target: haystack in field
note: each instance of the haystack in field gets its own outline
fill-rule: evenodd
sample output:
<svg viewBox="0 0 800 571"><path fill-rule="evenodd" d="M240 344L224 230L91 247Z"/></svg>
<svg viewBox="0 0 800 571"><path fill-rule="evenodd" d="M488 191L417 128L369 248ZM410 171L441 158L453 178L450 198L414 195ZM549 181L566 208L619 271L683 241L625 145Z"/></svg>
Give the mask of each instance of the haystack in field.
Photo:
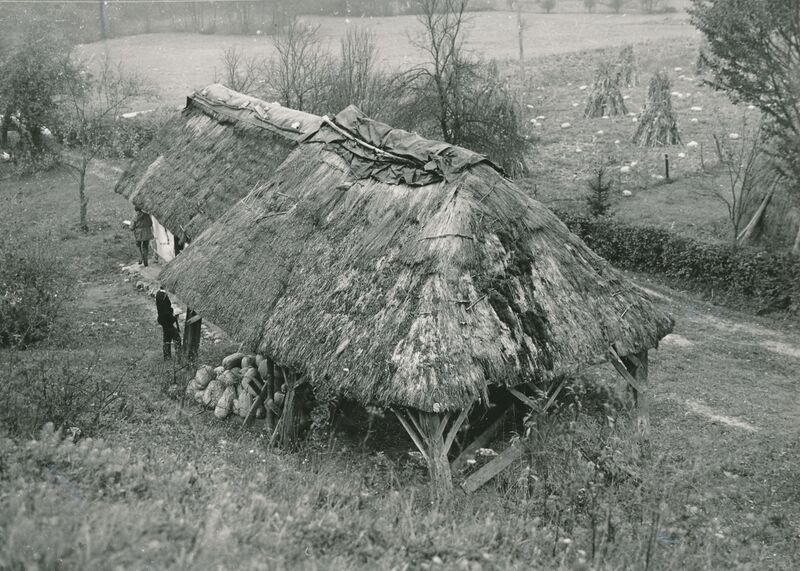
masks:
<svg viewBox="0 0 800 571"><path fill-rule="evenodd" d="M673 145L682 143L680 137L677 126L677 120L671 105L671 88L670 81L666 73L658 70L651 80L648 90L648 95L642 112L639 118L637 128L633 138L634 143L643 146Z"/></svg>
<svg viewBox="0 0 800 571"><path fill-rule="evenodd" d="M319 129L320 117L289 109L232 91L216 83L189 97L182 113L169 121L121 178L115 190L152 215L170 233L182 242L190 242L253 188L268 180L275 170L303 138Z"/></svg>
<svg viewBox="0 0 800 571"><path fill-rule="evenodd" d="M621 50L617 58L616 69L619 79L619 84L623 87L634 87L638 85L638 67L633 46L629 45Z"/></svg>
<svg viewBox="0 0 800 571"><path fill-rule="evenodd" d="M642 291L592 251L553 214L514 185L483 156L376 123L352 107L324 122L318 132L299 145L275 172L214 223L162 272L161 281L180 297L282 373L286 398L281 422L291 422L289 398L303 387L320 396L337 395L393 410L427 461L437 495L447 497L453 489L448 454L464 419L475 405L488 403L490 387L522 393L574 373L578 368L610 359L637 388L641 400L646 383L647 351L672 329L672 321Z"/></svg>
<svg viewBox="0 0 800 571"><path fill-rule="evenodd" d="M602 63L599 68L590 94L587 101L584 114L588 118L593 118L607 116L624 115L628 113L620 88L620 76L612 66L606 63Z"/></svg>

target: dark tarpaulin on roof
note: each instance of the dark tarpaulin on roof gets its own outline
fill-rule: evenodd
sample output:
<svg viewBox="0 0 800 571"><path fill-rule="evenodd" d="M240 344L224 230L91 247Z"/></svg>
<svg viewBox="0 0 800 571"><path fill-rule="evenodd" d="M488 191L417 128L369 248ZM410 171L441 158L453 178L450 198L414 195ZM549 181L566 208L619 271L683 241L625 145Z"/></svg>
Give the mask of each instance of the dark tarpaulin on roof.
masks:
<svg viewBox="0 0 800 571"><path fill-rule="evenodd" d="M502 173L501 169L492 163L483 155L446 143L428 140L416 134L394 128L369 118L356 107L351 105L336 115L333 121L324 121L319 131L309 136L308 141L330 144L336 149L345 149L347 153L340 153L349 163L354 175L358 178L373 178L385 183L421 186L451 179L460 172L476 164L485 162Z"/></svg>

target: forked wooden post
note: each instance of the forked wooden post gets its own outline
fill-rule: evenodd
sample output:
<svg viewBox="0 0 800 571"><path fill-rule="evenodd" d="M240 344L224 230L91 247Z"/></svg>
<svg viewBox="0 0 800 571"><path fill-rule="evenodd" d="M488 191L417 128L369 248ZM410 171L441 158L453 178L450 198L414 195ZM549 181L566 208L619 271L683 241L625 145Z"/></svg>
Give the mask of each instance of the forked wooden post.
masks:
<svg viewBox="0 0 800 571"><path fill-rule="evenodd" d="M427 464L431 481L431 489L432 497L438 504L447 503L452 499L453 489L452 476L448 453L455 439L456 434L467 417L468 409L462 410L456 418L448 425L452 413L439 413L423 411L409 408L404 413L398 409L393 411L425 459Z"/></svg>
<svg viewBox="0 0 800 571"><path fill-rule="evenodd" d="M620 374L627 382L633 396L637 429L642 436L648 434L649 430L648 377L648 351L644 350L637 353L619 357L612 347L609 352L611 362Z"/></svg>
<svg viewBox="0 0 800 571"><path fill-rule="evenodd" d="M186 318L184 328L184 332L183 349L186 362L192 365L196 364L198 354L201 335L201 331L202 319L193 309L187 308Z"/></svg>

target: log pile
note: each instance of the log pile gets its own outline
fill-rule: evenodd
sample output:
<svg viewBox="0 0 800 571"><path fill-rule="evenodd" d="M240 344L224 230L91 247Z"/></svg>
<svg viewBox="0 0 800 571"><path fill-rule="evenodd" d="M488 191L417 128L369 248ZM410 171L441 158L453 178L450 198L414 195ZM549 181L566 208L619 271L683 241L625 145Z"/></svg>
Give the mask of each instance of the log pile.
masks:
<svg viewBox="0 0 800 571"><path fill-rule="evenodd" d="M274 363L272 359L259 355L250 355L236 352L224 358L220 366L214 367L207 365L200 366L186 387L185 396L211 411L220 420L235 416L241 417L246 424L255 419L264 419L268 430L273 431L272 443L277 440L283 446L293 446L300 437L307 424L309 417L307 406L311 401L307 384L301 376Z"/></svg>
<svg viewBox="0 0 800 571"><path fill-rule="evenodd" d="M603 63L600 67L587 102L584 114L586 118L592 118L608 116L624 115L628 113L620 88L620 79L621 75L614 70L609 64Z"/></svg>
<svg viewBox="0 0 800 571"><path fill-rule="evenodd" d="M638 126L633 138L633 142L641 146L673 145L682 143L680 137L677 126L677 120L671 105L671 88L670 81L665 72L659 71L652 78L649 86L647 99L638 122Z"/></svg>

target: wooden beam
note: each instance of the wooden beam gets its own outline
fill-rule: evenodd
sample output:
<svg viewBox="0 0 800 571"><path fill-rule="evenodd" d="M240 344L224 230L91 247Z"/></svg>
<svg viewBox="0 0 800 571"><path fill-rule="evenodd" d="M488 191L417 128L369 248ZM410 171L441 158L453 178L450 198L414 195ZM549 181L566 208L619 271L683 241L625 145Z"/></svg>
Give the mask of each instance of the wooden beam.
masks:
<svg viewBox="0 0 800 571"><path fill-rule="evenodd" d="M466 464L468 459L476 453L478 449L486 447L491 441L502 426L510 407L502 411L500 415L472 442L467 446L451 464L451 468L455 471L460 471Z"/></svg>
<svg viewBox="0 0 800 571"><path fill-rule="evenodd" d="M524 404L537 412L541 412L540 408L536 402L526 395L517 390L513 388L508 388L509 392Z"/></svg>
<svg viewBox="0 0 800 571"><path fill-rule="evenodd" d="M638 386L634 386L633 392L634 400L635 414L637 429L640 435L647 435L649 432L649 396L646 391L648 382L648 352L645 350L636 355L636 364L634 364L634 360L627 356L623 359L629 372L635 379Z"/></svg>
<svg viewBox="0 0 800 571"><path fill-rule="evenodd" d="M391 409L401 423L404 428L411 438L415 445L427 462L428 460L427 452L423 443L421 437L408 421L403 416L402 412L396 409Z"/></svg>
<svg viewBox="0 0 800 571"><path fill-rule="evenodd" d="M243 429L250 425L255 416L257 409L264 403L270 387L268 381L265 380L257 397L253 403L244 420L241 428Z"/></svg>
<svg viewBox="0 0 800 571"><path fill-rule="evenodd" d="M617 371L634 390L644 393L645 389L630 373L620 357L612 347L609 350L610 361Z"/></svg>
<svg viewBox="0 0 800 571"><path fill-rule="evenodd" d="M487 464L482 467L476 472L468 477L461 485L465 492L472 493L478 489L502 471L522 455L524 451L524 447L520 441L516 441L499 455Z"/></svg>
<svg viewBox="0 0 800 571"><path fill-rule="evenodd" d="M448 454L455 439L456 435L463 423L466 419L469 412L469 408L466 408L461 411L459 415L451 425L446 437L445 438L445 449Z"/></svg>

